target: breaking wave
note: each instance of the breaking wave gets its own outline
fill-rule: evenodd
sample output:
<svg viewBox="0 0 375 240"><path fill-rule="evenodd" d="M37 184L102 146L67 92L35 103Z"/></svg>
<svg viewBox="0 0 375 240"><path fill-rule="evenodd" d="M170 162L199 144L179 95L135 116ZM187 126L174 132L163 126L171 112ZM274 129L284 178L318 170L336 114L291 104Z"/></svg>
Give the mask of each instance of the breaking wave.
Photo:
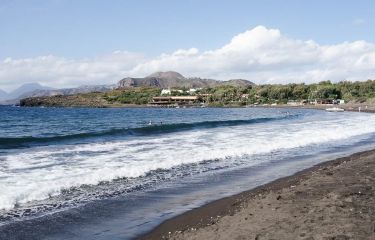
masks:
<svg viewBox="0 0 375 240"><path fill-rule="evenodd" d="M296 118L299 115L285 115L285 116L257 118L245 120L210 121L208 121L189 123L165 124L163 122L147 123L140 127L134 128L115 128L98 132L89 132L66 135L60 135L48 137L32 137L34 136L16 137L0 138L0 149L15 148L34 146L44 144L50 144L72 140L77 140L94 138L105 137L114 137L119 136L123 137L130 136L145 136L157 134L169 133L185 131L196 129L212 128L228 126L236 126L268 122L286 119Z"/></svg>
<svg viewBox="0 0 375 240"><path fill-rule="evenodd" d="M344 142L353 142L364 136L375 133L375 115L350 113L336 114L320 113L309 118L287 116L246 120L222 121L167 125L144 127L128 130L120 130L120 135L131 131L134 137L123 139L112 139L94 142L75 144L60 144L34 147L20 151L13 150L4 155L0 156L0 188L2 193L0 197L0 209L10 209L32 201L46 199L58 195L65 190L86 185L96 185L104 182L122 178L132 179L146 176L152 172L161 169L167 170L178 166L201 163L205 161L217 161L218 167L238 164L241 158L241 164L248 166L259 164L252 156L280 152L287 154L288 149L300 149L301 153L311 148L317 148L321 145L330 146L338 146ZM118 134L117 129L113 132L101 133L97 136ZM264 158L262 164L268 161ZM285 119L287 121L275 121Z"/></svg>

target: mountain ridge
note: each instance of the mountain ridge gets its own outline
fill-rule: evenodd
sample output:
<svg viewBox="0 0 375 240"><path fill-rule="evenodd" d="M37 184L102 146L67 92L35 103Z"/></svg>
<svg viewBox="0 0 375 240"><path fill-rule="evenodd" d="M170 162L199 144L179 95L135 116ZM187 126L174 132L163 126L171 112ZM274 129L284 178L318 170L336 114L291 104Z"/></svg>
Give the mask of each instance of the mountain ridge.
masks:
<svg viewBox="0 0 375 240"><path fill-rule="evenodd" d="M37 90L49 90L53 89L53 88L46 86L44 86L36 82L30 82L32 83L27 83L23 84L14 90L10 92L9 93L5 91L0 89L0 100L4 101L8 100L17 99L21 97L23 95L29 92L31 92Z"/></svg>
<svg viewBox="0 0 375 240"><path fill-rule="evenodd" d="M65 88L57 89L43 90L39 90L39 89L25 94L20 96L19 98L34 97L50 96L63 95L69 95L82 93L99 92L104 92L112 90L115 87L112 85L84 85L74 88Z"/></svg>
<svg viewBox="0 0 375 240"><path fill-rule="evenodd" d="M40 89L37 89L25 92L23 94L19 95L15 95L11 96L12 95L8 94L3 98L2 99L0 94L0 104L11 105L18 104L21 99L35 97L47 97L61 95L70 95L83 93L100 92L106 92L111 90L116 86L114 85L84 85L74 88L65 88L57 89L40 85L40 86L44 87ZM21 87L24 86L23 84Z"/></svg>
<svg viewBox="0 0 375 240"><path fill-rule="evenodd" d="M52 87L44 86L36 82L31 82L33 83L26 83L17 88L8 94L8 99L17 98L26 93L29 92L37 90L49 90L53 89Z"/></svg>
<svg viewBox="0 0 375 240"><path fill-rule="evenodd" d="M207 79L196 77L186 78L181 74L177 72L171 71L165 72L156 72L143 78L136 78L128 77L121 79L118 83L118 88L137 87L148 87L171 88L201 88L214 87L223 85L242 86L248 86L255 85L254 83L248 80L242 79L234 79L223 81L212 79Z"/></svg>
<svg viewBox="0 0 375 240"><path fill-rule="evenodd" d="M115 85L85 85L74 88L65 88L57 89L41 85L38 83L29 83L21 85L20 87L10 93L5 93L2 98L2 92L0 92L0 104L18 104L21 99L36 97L49 97L61 95L65 96L69 95L90 93L93 92L100 92L104 93L112 90L116 88L150 87L165 88L207 88L225 85L229 85L237 87L241 86L245 87L255 85L253 82L243 79L234 79L223 81L212 79L206 79L197 77L187 78L175 71L167 71L165 72L155 72L143 78L137 78L127 77L122 79Z"/></svg>

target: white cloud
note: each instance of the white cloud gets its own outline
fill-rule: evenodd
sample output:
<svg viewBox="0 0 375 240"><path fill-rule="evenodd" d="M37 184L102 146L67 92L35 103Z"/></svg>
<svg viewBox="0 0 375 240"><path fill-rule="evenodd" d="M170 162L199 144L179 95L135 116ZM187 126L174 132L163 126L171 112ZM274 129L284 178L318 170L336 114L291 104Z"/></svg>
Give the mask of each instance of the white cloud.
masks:
<svg viewBox="0 0 375 240"><path fill-rule="evenodd" d="M0 89L11 89L28 82L38 82L45 85L59 88L90 84L112 84L119 79L126 75L128 70L133 68L138 64L143 62L144 58L141 54L131 53L124 51L116 51L110 54L89 59L68 59L52 56L42 56L34 58L17 59L7 58L0 62Z"/></svg>
<svg viewBox="0 0 375 240"><path fill-rule="evenodd" d="M171 70L180 72L186 76L196 76L221 79L238 78L244 78L259 83L315 82L329 79L334 81L343 80L366 80L370 78L375 78L375 44L363 41L347 42L331 45L321 45L311 40L306 41L284 37L278 29L269 29L260 26L233 37L230 42L221 48L202 52L195 48L187 49L180 49L168 54L163 54L154 58L148 58L141 54L120 51L116 51L107 55L89 59L68 59L52 56L43 56L34 58L18 59L7 58L0 62L0 88L9 89L26 82L36 82L55 87L68 87L86 84L111 84L126 76L138 77L145 76L153 72Z"/></svg>

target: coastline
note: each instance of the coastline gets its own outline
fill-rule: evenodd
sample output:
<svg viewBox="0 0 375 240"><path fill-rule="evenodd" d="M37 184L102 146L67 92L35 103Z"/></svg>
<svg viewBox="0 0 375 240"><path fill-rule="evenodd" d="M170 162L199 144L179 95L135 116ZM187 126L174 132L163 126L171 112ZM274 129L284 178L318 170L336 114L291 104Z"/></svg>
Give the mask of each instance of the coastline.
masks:
<svg viewBox="0 0 375 240"><path fill-rule="evenodd" d="M375 204L375 186L370 182L375 180L375 150L360 152L344 157L322 163L296 173L290 176L278 179L269 183L235 195L217 200L177 216L164 222L150 232L138 238L140 239L225 239L229 237L233 239L348 239L356 238L361 239L375 239L375 213L372 208Z"/></svg>
<svg viewBox="0 0 375 240"><path fill-rule="evenodd" d="M338 105L327 104L317 105L289 105L285 104L273 105L249 105L239 106L233 105L219 106L221 107L215 106L206 106L203 108L275 108L275 109L279 108L283 109L287 108L294 109L309 109L324 110L330 107L337 107L342 108L346 111L357 112L375 113L375 104L350 104L346 104ZM80 105L64 106L60 105L42 106L20 106L23 107L44 107L49 108L47 107L56 108L115 108L113 109L120 108L147 108L151 109L160 108L160 107L138 104L107 104L103 105L99 105L95 106L87 105ZM199 106L189 106L186 108L202 108ZM6 104L2 106L7 106ZM359 108L361 109L360 112Z"/></svg>
<svg viewBox="0 0 375 240"><path fill-rule="evenodd" d="M261 106L259 107L270 108L282 108L301 109L311 109L324 110L327 108L332 107L336 107L343 108L345 111L358 112L375 113L375 105L371 104L350 104L334 105L330 104L332 105L299 105L295 106L291 105L277 105ZM360 107L360 112L359 110Z"/></svg>
<svg viewBox="0 0 375 240"><path fill-rule="evenodd" d="M161 145L155 145L156 152L145 151L139 159L156 160L157 165L165 158L169 161L164 166L168 171L152 171L144 178L136 179L135 184L127 179L105 183L88 188L84 186L82 195L75 192L49 199L45 203L31 202L31 208L57 203L49 209L30 221L21 215L15 215L15 224L2 229L5 237L33 235L35 239L52 236L62 239L74 231L78 239L108 239L113 238L133 239L155 227L163 221L189 210L197 208L209 202L245 191L312 166L316 163L375 148L374 130L375 120L371 114L341 113L331 113L314 110L290 109L259 109L188 109L184 110L164 109L149 110L145 109L104 110L98 109L18 109L4 109L6 114L9 111L18 113L15 125L27 123L29 116L40 115L38 125L51 134L56 134L74 119L76 122L84 120L86 126L93 126L88 133L93 134L76 139L76 128L59 144L61 138L53 139L51 146L38 148L38 145L46 145L52 139L42 136L40 143L35 144L37 148L25 151L21 149L8 151L16 154L21 153L22 159L39 160L37 153L42 152L47 160L57 152L61 152L68 159L82 156L100 170L103 163L101 156L105 156L106 160L117 160L119 156L127 156L128 143L139 143L144 135L131 139L124 135L125 122L136 122L143 125L156 114L168 118L159 134L159 127L142 130L147 139L155 140ZM86 200L83 206L73 204L65 211L54 207L68 199ZM195 157L202 153L209 159L214 159L215 155L207 157L207 152L216 150L219 156L229 156L229 158L200 163L201 159ZM170 169L171 165L182 156L199 163ZM169 127L169 123L186 122L185 118L194 124L180 130L180 125ZM179 148L182 136L186 139L194 139L194 144L184 144L185 152ZM129 186L136 186L130 194L117 194L121 186L126 192ZM98 122L108 130L120 125L119 131L99 131ZM205 143L211 143L203 149L200 141L195 142L197 131ZM249 159L245 154L243 159L232 156L243 150L251 155ZM97 174L98 179L117 170L116 166L103 174ZM94 192L104 199L98 201L90 196ZM129 125L132 134L138 133L132 129L140 125ZM67 170L61 178L71 179ZM140 169L145 171L147 166L141 161ZM256 119L243 122L251 114ZM164 139L177 145L165 145ZM56 128L55 119L58 119L61 127ZM222 120L217 124L212 123L212 119ZM14 212L27 212L17 207ZM248 137L259 135L265 138L252 138ZM282 115L293 115L295 111L296 117L287 117ZM32 142L25 138L21 138L25 143ZM78 176L76 182L81 183L82 178ZM145 184L152 182L157 188ZM101 150L102 142L106 143L105 148ZM235 115L239 122L231 120ZM256 156L257 149L263 152ZM34 131L34 127L25 130ZM78 149L87 151L70 151ZM175 129L179 134L173 134ZM171 151L166 151L164 145ZM250 125L259 122L259 125ZM94 153L98 150L100 155ZM287 149L279 151L283 147Z"/></svg>

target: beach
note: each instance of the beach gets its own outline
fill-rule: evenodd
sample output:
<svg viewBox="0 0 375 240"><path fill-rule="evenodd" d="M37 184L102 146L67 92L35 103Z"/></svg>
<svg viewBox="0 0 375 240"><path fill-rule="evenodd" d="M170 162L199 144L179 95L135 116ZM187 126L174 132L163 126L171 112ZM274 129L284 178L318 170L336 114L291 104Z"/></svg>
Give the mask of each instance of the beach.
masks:
<svg viewBox="0 0 375 240"><path fill-rule="evenodd" d="M0 44L0 240L269 240L375 240L375 51L374 16L375 0L356 1L198 1L78 1L64 0L44 1L0 0L1 39Z"/></svg>
<svg viewBox="0 0 375 240"><path fill-rule="evenodd" d="M282 178L249 191L215 201L166 221L139 239L371 239L375 239L375 150L353 154L353 155L322 163L288 177Z"/></svg>
<svg viewBox="0 0 375 240"><path fill-rule="evenodd" d="M348 111L336 113L312 109L290 108L281 109L261 108L188 108L184 109L148 108L20 108L1 107L0 167L4 174L0 181L0 188L4 189L0 197L0 239L135 239L143 236L147 239L159 239L163 237L209 239L255 238L294 239L302 235L304 239L318 231L316 224L322 221L336 231L333 236L341 235L341 229L332 227L327 220L341 221L338 215L317 215L337 208L344 216L361 211L360 218L348 221L352 227L360 226L369 229L369 211L360 206L373 206L369 198L364 198L367 202L359 204L357 198L373 192L372 188L367 189L364 181L374 182L372 176L359 166L370 166L370 162L354 156L342 173L349 188L341 187L335 177L340 176L328 161L356 153L375 149L375 115ZM351 205L338 193L348 189L354 193ZM355 228L343 231L348 237L356 236ZM306 170L321 163L322 171ZM346 207L337 206L335 201L341 201ZM329 200L330 206L318 205ZM306 186L299 182L307 178ZM368 235L370 230L358 230ZM357 169L359 176L355 175L352 169ZM278 236L266 236L275 232ZM331 192L332 187L340 192ZM323 230L317 232L328 233Z"/></svg>

